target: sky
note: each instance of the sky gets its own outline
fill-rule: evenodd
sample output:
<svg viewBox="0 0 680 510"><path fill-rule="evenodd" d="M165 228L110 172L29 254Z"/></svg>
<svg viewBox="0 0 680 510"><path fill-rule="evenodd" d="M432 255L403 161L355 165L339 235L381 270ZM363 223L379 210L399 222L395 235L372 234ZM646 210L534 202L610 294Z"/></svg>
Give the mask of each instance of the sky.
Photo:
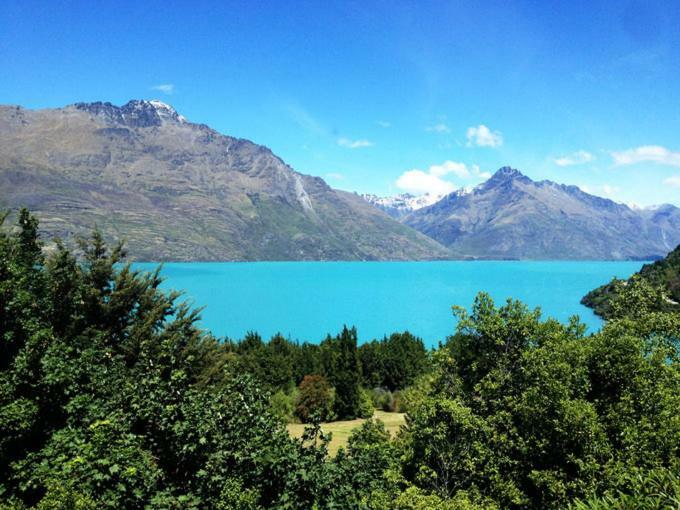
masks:
<svg viewBox="0 0 680 510"><path fill-rule="evenodd" d="M205 123L223 133L266 145L299 172L323 177L332 187L387 196L398 193L443 193L478 184L501 166L510 165L532 178L577 185L591 193L642 206L660 203L680 204L680 1L457 1L191 1L61 1L3 0L0 4L0 103L36 108L57 107L81 101L107 101L121 105L132 99L155 98L167 103L191 121Z"/></svg>

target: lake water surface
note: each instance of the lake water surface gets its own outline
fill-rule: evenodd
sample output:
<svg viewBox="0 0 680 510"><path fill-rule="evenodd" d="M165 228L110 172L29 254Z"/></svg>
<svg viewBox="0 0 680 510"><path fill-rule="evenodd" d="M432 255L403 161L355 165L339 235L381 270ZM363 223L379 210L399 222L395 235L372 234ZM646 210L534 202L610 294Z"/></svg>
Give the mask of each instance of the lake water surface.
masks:
<svg viewBox="0 0 680 510"><path fill-rule="evenodd" d="M477 292L486 290L499 303L510 297L520 299L532 307L540 306L544 314L565 321L575 313L592 329L599 328L601 321L588 309L578 303L584 294L614 277L628 277L642 266L643 262L568 261L540 262L530 261L445 261L441 262L268 262L246 263L165 263L162 272L166 279L163 287L182 290L196 306L204 306L201 325L218 336L241 339L247 331L257 331L266 339L278 332L289 338L318 343L329 333L336 334L344 324L357 326L360 343L396 331L408 330L424 339L428 346L434 346L454 331L455 321L450 309L452 305L470 306ZM138 263L137 268L152 269L158 264Z"/></svg>

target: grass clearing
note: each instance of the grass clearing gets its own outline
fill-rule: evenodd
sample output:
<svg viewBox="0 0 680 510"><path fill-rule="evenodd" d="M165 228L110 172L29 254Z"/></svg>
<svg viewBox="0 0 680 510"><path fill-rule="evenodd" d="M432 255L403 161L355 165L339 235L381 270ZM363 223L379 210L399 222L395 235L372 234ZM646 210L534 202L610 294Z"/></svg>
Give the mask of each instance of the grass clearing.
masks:
<svg viewBox="0 0 680 510"><path fill-rule="evenodd" d="M366 419L356 419L352 420L330 422L321 424L322 430L326 433L332 433L332 438L329 444L329 454L334 457L340 447L346 447L351 431L361 425ZM401 426L405 424L405 413L384 412L386 411L376 410L373 417L382 421L390 434L394 436ZM287 425L287 430L292 437L301 437L304 430L305 424L292 423Z"/></svg>

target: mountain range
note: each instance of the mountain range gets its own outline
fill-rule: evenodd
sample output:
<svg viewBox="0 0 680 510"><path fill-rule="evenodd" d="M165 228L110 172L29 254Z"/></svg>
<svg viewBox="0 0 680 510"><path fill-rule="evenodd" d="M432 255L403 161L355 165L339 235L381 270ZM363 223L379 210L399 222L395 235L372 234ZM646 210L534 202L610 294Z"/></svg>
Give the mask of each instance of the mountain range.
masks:
<svg viewBox="0 0 680 510"><path fill-rule="evenodd" d="M383 198L332 189L320 178L298 173L263 145L221 134L205 125L190 122L170 106L159 101L133 100L122 106L101 102L76 104L56 109L29 110L18 106L0 106L0 208L28 207L39 217L43 231L71 242L97 226L109 241L125 239L131 257L137 260L410 260L458 258L516 259L659 259L680 243L680 209L669 204L649 209L637 209L583 192L579 187L532 180L511 167L502 167L487 181L470 190L459 190L443 197L404 195Z"/></svg>
<svg viewBox="0 0 680 510"><path fill-rule="evenodd" d="M525 259L605 259L609 260L640 259L644 260L660 258L680 244L680 209L670 204L644 209L634 209L626 205L586 193L576 186L565 185L546 180L536 182L511 167L502 167L488 180L469 191L453 192L432 205L415 210L400 218L403 223L427 235L450 249L454 258Z"/></svg>
<svg viewBox="0 0 680 510"><path fill-rule="evenodd" d="M57 109L30 110L17 106L0 106L0 208L28 207L40 218L42 228L50 235L72 240L75 235L86 235L96 225L108 240L125 239L131 257L140 260L399 260L447 258L448 250L433 240L384 214L355 194L332 189L322 179L297 173L267 148L245 140L223 135L205 125L189 122L168 105L158 101L133 100L120 107L107 103L80 103Z"/></svg>

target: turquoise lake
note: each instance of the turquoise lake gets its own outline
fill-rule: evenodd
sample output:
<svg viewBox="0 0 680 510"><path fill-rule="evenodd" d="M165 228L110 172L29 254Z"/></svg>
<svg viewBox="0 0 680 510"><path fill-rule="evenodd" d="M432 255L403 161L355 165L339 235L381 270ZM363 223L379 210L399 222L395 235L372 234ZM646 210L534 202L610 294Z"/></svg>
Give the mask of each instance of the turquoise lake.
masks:
<svg viewBox="0 0 680 510"><path fill-rule="evenodd" d="M499 303L510 297L522 300L531 307L540 306L544 314L565 322L571 315L579 315L591 330L599 329L601 322L589 309L578 303L584 294L614 277L625 278L638 270L644 262L570 261L539 262L531 261L440 261L434 262L267 262L245 263L166 263L163 267L164 287L185 291L185 297L197 306L204 306L201 325L217 336L240 340L247 331L256 331L266 339L278 332L293 339L318 343L329 333L336 334L344 324L356 326L362 342L396 331L408 330L424 339L428 346L434 346L454 331L455 321L450 309L452 305L470 306L477 292L486 291ZM158 264L138 263L135 268L154 269Z"/></svg>

